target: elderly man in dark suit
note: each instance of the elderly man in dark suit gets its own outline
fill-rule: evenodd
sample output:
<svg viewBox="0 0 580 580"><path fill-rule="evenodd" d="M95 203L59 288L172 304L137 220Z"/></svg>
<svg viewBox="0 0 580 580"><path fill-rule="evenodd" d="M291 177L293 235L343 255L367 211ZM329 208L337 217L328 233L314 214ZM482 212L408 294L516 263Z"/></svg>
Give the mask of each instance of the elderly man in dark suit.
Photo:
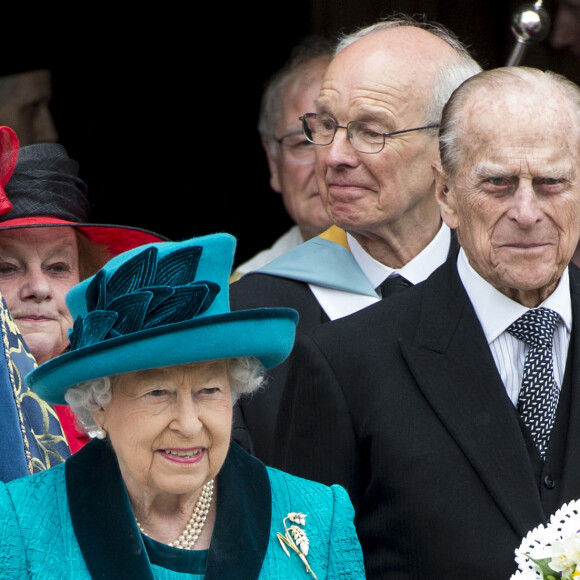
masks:
<svg viewBox="0 0 580 580"><path fill-rule="evenodd" d="M274 465L307 478L347 486L357 512L356 521L369 579L508 579L515 570L514 553L524 535L564 503L580 497L580 270L569 262L580 237L580 88L559 76L528 68L512 67L484 72L466 81L453 95L444 109L440 132L440 163L435 163L436 193L444 221L456 232L461 247L456 259L441 266L427 280L397 296L342 319L321 326L297 340L280 410Z"/></svg>
<svg viewBox="0 0 580 580"><path fill-rule="evenodd" d="M231 287L232 310L270 306L290 306L301 314L297 333L357 311L386 297L385 281L389 291L422 281L447 258L453 243L449 228L442 221L435 197L431 162L438 158L437 132L441 111L451 92L465 79L482 70L452 33L438 25L419 22L406 17L383 21L354 33L341 41L325 74L318 99L302 117L305 135L316 145L316 172L321 199L334 225L331 229L286 253L266 266L245 276ZM252 452L266 463L271 462L273 430L287 366L283 364L270 373L267 389L239 403L253 446Z"/></svg>

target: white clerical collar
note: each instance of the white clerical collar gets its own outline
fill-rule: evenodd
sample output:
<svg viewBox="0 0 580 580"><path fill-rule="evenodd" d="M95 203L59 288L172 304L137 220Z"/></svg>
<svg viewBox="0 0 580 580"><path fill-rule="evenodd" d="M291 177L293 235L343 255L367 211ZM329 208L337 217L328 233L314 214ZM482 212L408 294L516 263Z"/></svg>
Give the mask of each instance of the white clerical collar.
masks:
<svg viewBox="0 0 580 580"><path fill-rule="evenodd" d="M375 289L392 273L397 272L413 284L417 284L425 279L438 267L445 262L449 253L451 234L449 227L443 222L441 228L432 241L413 259L400 269L395 270L377 261L365 251L352 235L346 233L349 247L353 256L366 277Z"/></svg>
<svg viewBox="0 0 580 580"><path fill-rule="evenodd" d="M464 250L460 248L457 265L460 278L474 308L489 344L508 328L507 327L528 310L528 308L504 295L478 274L469 263ZM571 331L572 311L568 269L566 267L555 290L541 305L554 310L560 315L567 329Z"/></svg>

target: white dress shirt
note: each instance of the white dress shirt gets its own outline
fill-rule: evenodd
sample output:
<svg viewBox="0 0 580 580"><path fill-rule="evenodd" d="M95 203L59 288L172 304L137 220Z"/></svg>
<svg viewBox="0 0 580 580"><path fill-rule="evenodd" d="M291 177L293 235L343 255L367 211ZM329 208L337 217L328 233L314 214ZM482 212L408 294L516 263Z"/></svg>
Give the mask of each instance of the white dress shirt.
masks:
<svg viewBox="0 0 580 580"><path fill-rule="evenodd" d="M472 268L462 248L458 257L458 272L480 322L507 393L512 403L516 406L522 379L525 356L530 348L522 341L517 339L507 332L507 328L529 309L504 295L485 280ZM555 329L553 345L554 375L557 385L561 387L566 365L572 320L572 310L568 269L566 268L555 290L541 305L557 312L561 318Z"/></svg>
<svg viewBox="0 0 580 580"><path fill-rule="evenodd" d="M427 278L433 271L445 262L449 253L451 237L450 227L443 223L439 231L431 242L414 258L400 269L395 270L379 262L367 253L357 241L347 232L347 239L351 253L364 274L375 289L391 274L396 272L413 284L421 282ZM337 319L355 312L380 300L380 298L360 295L310 284L311 289L320 304L331 320Z"/></svg>
<svg viewBox="0 0 580 580"><path fill-rule="evenodd" d="M393 269L377 261L364 250L354 237L347 233L347 239L352 254L363 272L374 288L376 288L393 273L398 273L414 285L425 280L434 270L445 262L449 253L451 234L447 225L443 223L439 231L430 243L415 257L400 269Z"/></svg>

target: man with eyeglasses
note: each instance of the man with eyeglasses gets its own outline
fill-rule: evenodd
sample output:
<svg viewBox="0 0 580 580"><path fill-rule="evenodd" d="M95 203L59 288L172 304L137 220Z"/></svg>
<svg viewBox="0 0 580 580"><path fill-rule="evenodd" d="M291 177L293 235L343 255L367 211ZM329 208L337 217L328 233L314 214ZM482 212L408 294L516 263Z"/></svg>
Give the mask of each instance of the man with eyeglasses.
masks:
<svg viewBox="0 0 580 580"><path fill-rule="evenodd" d="M237 266L231 280L235 281L241 276L270 262L286 251L319 234L332 224L322 204L315 177L314 162L315 158L314 147L305 137L299 117L304 110L311 108L319 92L325 70L331 58L331 45L327 39L316 36L308 36L296 45L284 66L271 77L263 92L259 116L258 129L268 162L271 189L280 194L285 210L295 224L269 248L262 251L243 264Z"/></svg>
<svg viewBox="0 0 580 580"><path fill-rule="evenodd" d="M384 21L342 39L327 70L315 106L301 113L304 134L315 146L318 187L325 207L334 226L232 285L231 298L232 309L278 306L294 307L301 315L296 333L301 334L320 324L351 314L376 302L403 287L421 282L447 258L455 245L449 228L442 223L434 192L434 180L431 163L438 158L437 128L441 111L449 95L463 80L480 71L479 66L455 37L441 26L405 18ZM264 395L253 396L252 404L266 396L269 400L269 409L263 409L261 416L245 418L259 458L266 463L272 463L278 444L272 436L273 427L292 419L277 414L288 366L288 361L272 371Z"/></svg>

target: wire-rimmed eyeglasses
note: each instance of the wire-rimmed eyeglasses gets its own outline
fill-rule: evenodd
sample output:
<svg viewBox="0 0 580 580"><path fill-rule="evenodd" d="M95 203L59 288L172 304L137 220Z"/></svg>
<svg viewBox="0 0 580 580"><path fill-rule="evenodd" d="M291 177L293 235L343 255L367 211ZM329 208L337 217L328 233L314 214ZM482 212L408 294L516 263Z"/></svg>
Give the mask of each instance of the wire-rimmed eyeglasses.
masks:
<svg viewBox="0 0 580 580"><path fill-rule="evenodd" d="M348 138L353 148L357 151L363 153L379 153L384 147L386 138L409 132L440 127L439 124L431 124L419 127L385 133L380 126L371 123L360 121L351 121L344 126L340 125L331 117L314 113L307 113L299 118L302 122L304 134L308 141L316 145L327 145L331 144L338 129L346 129Z"/></svg>
<svg viewBox="0 0 580 580"><path fill-rule="evenodd" d="M283 151L284 160L294 164L299 164L304 165L314 163L315 157L315 153L313 143L306 139L303 131L299 130L277 138L273 137Z"/></svg>

